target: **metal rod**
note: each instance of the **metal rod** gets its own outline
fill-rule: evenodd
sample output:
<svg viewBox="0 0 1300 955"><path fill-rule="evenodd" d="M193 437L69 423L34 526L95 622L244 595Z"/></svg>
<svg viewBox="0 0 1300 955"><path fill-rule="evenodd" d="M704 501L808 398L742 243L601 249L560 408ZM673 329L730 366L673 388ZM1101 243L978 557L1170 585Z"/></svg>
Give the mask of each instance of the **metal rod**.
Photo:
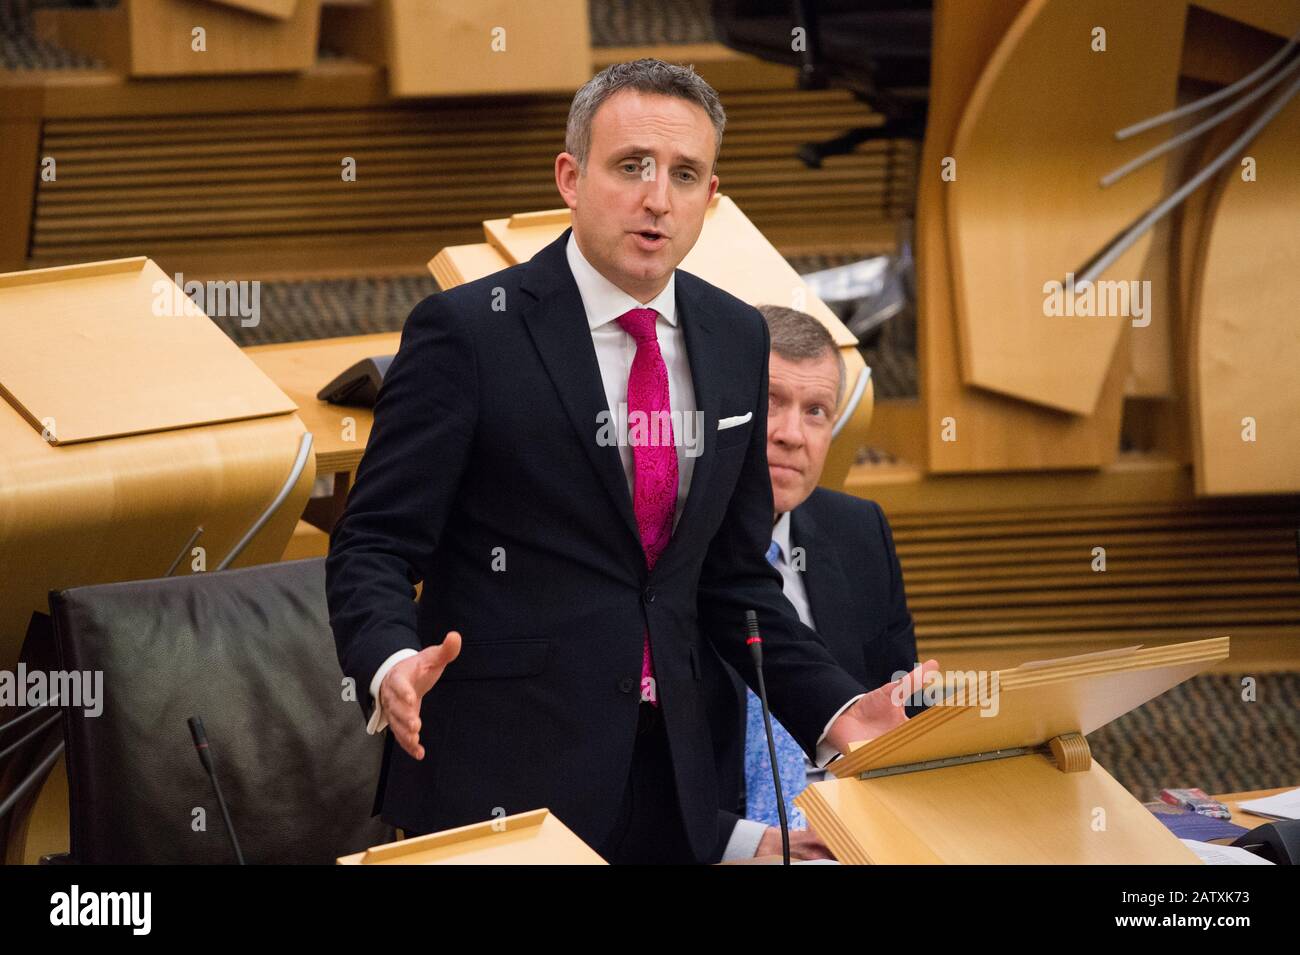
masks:
<svg viewBox="0 0 1300 955"><path fill-rule="evenodd" d="M0 724L0 733L15 726L28 719L34 715L53 706L58 705L56 700L49 703L41 704L30 708L25 712L4 724Z"/></svg>
<svg viewBox="0 0 1300 955"><path fill-rule="evenodd" d="M62 715L62 710L54 714L47 720L36 728L20 739L3 750L0 750L0 759L3 759L24 746L33 739L38 736L45 730L61 719Z"/></svg>
<svg viewBox="0 0 1300 955"><path fill-rule="evenodd" d="M4 817L33 785L50 771L58 757L63 753L65 746L64 742L60 741L57 746L13 791L0 805L0 818Z"/></svg>
<svg viewBox="0 0 1300 955"><path fill-rule="evenodd" d="M1238 138L1216 158L1175 191L1142 216L1129 228L1087 264L1081 277L1074 282L1076 290L1092 282L1113 263L1146 232L1213 175L1236 154L1247 146L1300 89L1300 80L1297 80L1274 100Z"/></svg>
<svg viewBox="0 0 1300 955"><path fill-rule="evenodd" d="M844 412L835 423L832 430L832 440L842 431L854 414L862 398L871 375L871 366L866 366L859 374Z"/></svg>
<svg viewBox="0 0 1300 955"><path fill-rule="evenodd" d="M311 450L313 438L311 432L307 431L302 434L296 459L288 477L274 499L215 569L219 571L226 569L239 555L253 538L276 512L289 495L306 465Z"/></svg>
<svg viewBox="0 0 1300 955"><path fill-rule="evenodd" d="M175 558L172 562L163 576L168 577L172 576L182 560L203 532L204 528L200 525L194 531L186 543L177 554Z"/></svg>
<svg viewBox="0 0 1300 955"><path fill-rule="evenodd" d="M1186 105L1139 122L1116 132L1114 137L1118 140L1123 140L1160 125L1176 120L1187 114L1198 111L1233 95L1253 83L1271 70L1287 56L1300 40L1300 32L1296 32L1282 48L1263 64L1251 73L1222 89Z"/></svg>
<svg viewBox="0 0 1300 955"><path fill-rule="evenodd" d="M1047 752L1047 747L1037 746L1028 746L987 752L956 757L951 757L903 765L863 771L857 775L859 779L878 778L972 763L1001 759Z"/></svg>
<svg viewBox="0 0 1300 955"><path fill-rule="evenodd" d="M1299 56L1281 71L1253 92L1195 126L1169 139L1135 158L1102 177L1099 184L1104 188L1108 187L1138 168L1193 139L1229 118L1271 90L1300 66Z"/></svg>

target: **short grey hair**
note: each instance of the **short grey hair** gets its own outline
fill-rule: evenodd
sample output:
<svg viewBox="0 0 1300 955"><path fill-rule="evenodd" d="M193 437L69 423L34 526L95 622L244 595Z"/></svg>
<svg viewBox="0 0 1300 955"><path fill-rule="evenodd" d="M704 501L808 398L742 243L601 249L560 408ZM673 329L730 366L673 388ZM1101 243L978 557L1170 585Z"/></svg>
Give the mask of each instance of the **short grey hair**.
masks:
<svg viewBox="0 0 1300 955"><path fill-rule="evenodd" d="M683 67L654 58L643 58L634 61L612 64L597 74L577 91L571 104L566 129L565 149L577 159L580 170L585 170L590 149L592 124L599 107L614 94L625 90L676 97L700 106L709 117L715 132L715 168L721 146L725 123L725 113L715 90L689 66Z"/></svg>
<svg viewBox="0 0 1300 955"><path fill-rule="evenodd" d="M809 314L792 308L770 305L758 305L758 309L767 323L770 335L771 351L788 361L795 362L822 359L828 352L835 357L838 367L838 381L836 393L836 409L842 403L847 373L844 359L832 336L822 323Z"/></svg>

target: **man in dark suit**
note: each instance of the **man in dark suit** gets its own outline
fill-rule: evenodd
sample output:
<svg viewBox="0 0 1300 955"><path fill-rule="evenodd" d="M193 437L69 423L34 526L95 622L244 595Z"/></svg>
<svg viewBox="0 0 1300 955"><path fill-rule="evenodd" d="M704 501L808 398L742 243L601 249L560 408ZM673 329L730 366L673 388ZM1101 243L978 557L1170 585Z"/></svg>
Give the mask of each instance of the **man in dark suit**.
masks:
<svg viewBox="0 0 1300 955"><path fill-rule="evenodd" d="M786 307L760 305L771 338L767 458L773 490L774 524L768 558L782 575L784 592L805 624L813 627L838 663L866 687L885 685L912 668L916 657L915 635L890 528L880 507L873 502L817 487L830 445L835 419L846 386L843 360L829 332L814 317ZM714 736L719 755L720 790L734 827L723 858L734 859L779 852L770 758L756 700L733 670L722 668L726 676L719 683L716 671L708 671L714 689ZM778 764L792 828L806 829L806 822L791 801L808 783L821 777L778 721L774 726ZM792 832L792 853L804 859L829 855L815 832Z"/></svg>
<svg viewBox="0 0 1300 955"><path fill-rule="evenodd" d="M724 836L703 680L705 654L713 648L748 681L756 680L744 641L745 611L755 610L764 634L767 683L774 711L806 752L822 762L905 719L891 692L868 692L792 614L775 570L764 559L773 505L766 462L767 332L758 311L676 267L695 242L718 181L714 170L725 120L714 91L691 71L651 59L610 66L576 93L555 171L557 186L572 214L572 228L529 261L424 300L412 312L378 398L372 434L327 559L327 597L342 670L358 684L372 733L389 726L374 810L407 832L426 832L546 806L609 861L708 861L719 857Z"/></svg>

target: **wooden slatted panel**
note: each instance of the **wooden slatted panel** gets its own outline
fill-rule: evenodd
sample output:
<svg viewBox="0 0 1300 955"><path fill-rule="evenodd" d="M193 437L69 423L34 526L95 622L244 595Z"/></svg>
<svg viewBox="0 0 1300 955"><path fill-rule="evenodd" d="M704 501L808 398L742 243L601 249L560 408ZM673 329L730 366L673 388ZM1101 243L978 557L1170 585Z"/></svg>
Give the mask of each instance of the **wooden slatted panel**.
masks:
<svg viewBox="0 0 1300 955"><path fill-rule="evenodd" d="M990 637L1034 638L1143 629L1151 633L1170 628L1217 627L1232 633L1243 627L1281 627L1300 636L1300 576L1296 537L1300 508L1293 497L1025 509L902 513L890 515L910 605L921 642ZM1106 571L1093 571L1093 547L1105 547Z"/></svg>
<svg viewBox="0 0 1300 955"><path fill-rule="evenodd" d="M392 242L392 248L424 248L424 259L443 246L480 240L483 219L556 204L551 164L561 145L569 99L556 96L437 101L414 106L297 112L50 120L45 123L41 154L57 159L58 181L39 183L29 258L32 266L145 254L160 258L177 251L219 254L224 267L247 261L249 270L259 269L260 244L276 248L280 265L308 270L321 247ZM870 224L888 224L913 203L914 146L892 140L866 144L854 155L831 159L822 170L807 170L793 156L797 146L874 120L846 93L758 90L727 93L728 125L719 171L727 191L776 245L865 235ZM356 159L357 180L342 181L342 158Z"/></svg>

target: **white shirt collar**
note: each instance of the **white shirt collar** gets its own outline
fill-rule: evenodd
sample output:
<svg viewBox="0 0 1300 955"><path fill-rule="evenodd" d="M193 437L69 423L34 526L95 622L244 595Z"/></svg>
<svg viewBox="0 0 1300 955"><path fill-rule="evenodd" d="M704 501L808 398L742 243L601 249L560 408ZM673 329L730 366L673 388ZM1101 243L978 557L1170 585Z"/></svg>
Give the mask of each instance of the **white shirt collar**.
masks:
<svg viewBox="0 0 1300 955"><path fill-rule="evenodd" d="M790 512L785 512L780 515L773 528L772 539L777 543L780 550L780 559L784 562L788 562L791 543L791 521Z"/></svg>
<svg viewBox="0 0 1300 955"><path fill-rule="evenodd" d="M655 310L673 326L677 324L675 310L675 272L671 275L665 288L649 302L641 303L615 285L597 271L586 259L581 252L571 231L566 248L567 259L580 293L591 330L613 321L630 310L636 308L650 308Z"/></svg>

